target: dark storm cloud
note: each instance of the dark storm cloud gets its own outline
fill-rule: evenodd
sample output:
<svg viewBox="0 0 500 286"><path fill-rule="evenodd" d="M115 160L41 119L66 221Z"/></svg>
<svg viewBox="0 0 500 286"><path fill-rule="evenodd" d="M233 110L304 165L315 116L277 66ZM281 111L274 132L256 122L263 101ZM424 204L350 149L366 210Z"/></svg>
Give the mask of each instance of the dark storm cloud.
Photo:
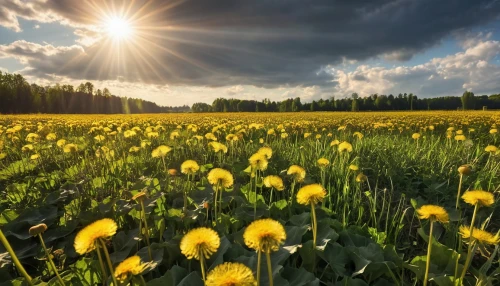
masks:
<svg viewBox="0 0 500 286"><path fill-rule="evenodd" d="M100 52L102 42L86 48L84 53L62 65L43 62L35 58L29 59L29 65L43 73L66 75L75 78L102 79L115 79L121 75L125 80L157 83L216 86L246 84L268 87L284 85L319 85L324 86L333 84L331 75L321 71L322 67L341 63L345 59L362 60L378 56L393 60L408 60L416 53L439 43L441 39L459 30L465 30L491 21L500 15L500 2L488 0L367 0L363 1L339 0L256 0L252 1L232 0L200 0L196 1L135 1L130 10L131 14L142 8L141 14L149 16L137 19L138 29L145 33L137 41L143 49L140 56L125 50L121 65L129 68L122 70L102 64L108 62L109 54ZM113 10L113 4L99 1L91 2L57 0L47 2L41 6L77 25L95 24L96 6L105 10ZM75 49L56 55L48 55L42 58L47 61L58 56L62 58ZM122 7L131 1L114 2L114 7ZM163 30L157 27L170 27Z"/></svg>

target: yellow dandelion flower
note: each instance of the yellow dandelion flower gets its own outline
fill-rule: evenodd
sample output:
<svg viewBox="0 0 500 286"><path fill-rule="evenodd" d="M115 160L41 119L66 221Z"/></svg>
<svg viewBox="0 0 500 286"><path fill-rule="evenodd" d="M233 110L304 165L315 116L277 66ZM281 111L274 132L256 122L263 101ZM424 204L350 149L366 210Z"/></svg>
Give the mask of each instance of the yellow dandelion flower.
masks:
<svg viewBox="0 0 500 286"><path fill-rule="evenodd" d="M494 134L498 133L498 130L495 128L491 129L489 132L490 134Z"/></svg>
<svg viewBox="0 0 500 286"><path fill-rule="evenodd" d="M54 141L57 137L58 136L54 133L50 133L46 135L46 139L50 141Z"/></svg>
<svg viewBox="0 0 500 286"><path fill-rule="evenodd" d="M494 202L494 197L493 193L481 190L475 190L471 191L465 191L461 198L467 203L471 205L474 205L479 204L479 206L491 206Z"/></svg>
<svg viewBox="0 0 500 286"><path fill-rule="evenodd" d="M305 169L300 166L296 165L291 165L287 171L287 174L293 176L295 181L297 182L301 182L305 179L306 173Z"/></svg>
<svg viewBox="0 0 500 286"><path fill-rule="evenodd" d="M218 186L219 185L225 188L228 188L232 186L234 182L233 175L228 171L224 169L220 168L214 168L208 173L207 178L210 184L214 186Z"/></svg>
<svg viewBox="0 0 500 286"><path fill-rule="evenodd" d="M26 144L28 145L24 145L21 150L23 151L21 152L28 152L34 149L34 146L31 144Z"/></svg>
<svg viewBox="0 0 500 286"><path fill-rule="evenodd" d="M200 227L190 230L181 240L180 245L181 253L189 259L193 259L200 260L200 253L204 258L208 259L212 254L216 252L220 245L220 239L217 233L212 229L205 227Z"/></svg>
<svg viewBox="0 0 500 286"><path fill-rule="evenodd" d="M465 141L466 139L467 138L463 135L457 135L453 138L457 141Z"/></svg>
<svg viewBox="0 0 500 286"><path fill-rule="evenodd" d="M340 144L340 141L336 139L332 141L331 140L330 146L332 146L330 147L335 146Z"/></svg>
<svg viewBox="0 0 500 286"><path fill-rule="evenodd" d="M210 146L214 152L217 153L219 152L226 153L228 152L228 148L224 144L214 141L208 144L209 148Z"/></svg>
<svg viewBox="0 0 500 286"><path fill-rule="evenodd" d="M94 222L79 231L75 238L74 243L74 247L77 253L82 255L91 251L96 248L96 241L99 239L105 239L110 237L114 235L117 230L117 226L116 222L109 218L105 218Z"/></svg>
<svg viewBox="0 0 500 286"><path fill-rule="evenodd" d="M474 227L472 233L472 237L476 240L483 244L487 244L494 245L500 243L500 238L496 235L484 230L479 229ZM459 232L463 239L470 239L470 226L466 226L462 225L459 228Z"/></svg>
<svg viewBox="0 0 500 286"><path fill-rule="evenodd" d="M353 148L351 144L345 141L341 143L338 146L338 151L341 152L347 151L348 152L352 152L353 150Z"/></svg>
<svg viewBox="0 0 500 286"><path fill-rule="evenodd" d="M70 143L65 145L64 144L63 151L66 153L76 153L78 150L78 148L76 144Z"/></svg>
<svg viewBox="0 0 500 286"><path fill-rule="evenodd" d="M264 154L260 153L255 153L248 159L250 164L251 165L253 170L258 170L263 171L267 169L268 163L267 157Z"/></svg>
<svg viewBox="0 0 500 286"><path fill-rule="evenodd" d="M171 147L165 145L161 145L152 151L152 157L155 158L162 157L162 158L166 156L172 149Z"/></svg>
<svg viewBox="0 0 500 286"><path fill-rule="evenodd" d="M129 275L137 275L141 274L144 270L148 264L142 263L140 256L135 255L126 259L119 264L116 268L114 272L114 276L120 281L123 281L127 279Z"/></svg>
<svg viewBox="0 0 500 286"><path fill-rule="evenodd" d="M94 137L95 140L99 142L106 140L104 139L106 138L102 135L98 135Z"/></svg>
<svg viewBox="0 0 500 286"><path fill-rule="evenodd" d="M412 135L412 139L417 140L422 136L418 133L413 133Z"/></svg>
<svg viewBox="0 0 500 286"><path fill-rule="evenodd" d="M300 188L297 194L297 203L305 205L316 204L324 199L326 195L327 194L325 189L322 185L318 184L309 184L311 185L302 186L304 187Z"/></svg>
<svg viewBox="0 0 500 286"><path fill-rule="evenodd" d="M260 219L252 222L245 230L243 236L245 244L249 247L257 251L261 251L265 253L273 251L277 251L286 239L286 233L284 228L282 224L275 220L271 219Z"/></svg>
<svg viewBox="0 0 500 286"><path fill-rule="evenodd" d="M272 156L273 151L272 150L270 147L265 146L260 148L258 148L260 149L256 152L262 154L268 159L270 159Z"/></svg>
<svg viewBox="0 0 500 286"><path fill-rule="evenodd" d="M492 145L488 145L485 149L485 152L495 153L498 150L496 146Z"/></svg>
<svg viewBox="0 0 500 286"><path fill-rule="evenodd" d="M359 139L361 139L365 136L360 132L355 132L354 131L353 136L355 136Z"/></svg>
<svg viewBox="0 0 500 286"><path fill-rule="evenodd" d="M285 190L284 189L284 184L282 179L281 178L281 177L274 175L268 175L270 176L266 176L263 180L263 184L268 188L273 188L279 191Z"/></svg>
<svg viewBox="0 0 500 286"><path fill-rule="evenodd" d="M124 131L123 135L125 138L129 138L134 137L138 134L133 130L127 130L125 131Z"/></svg>
<svg viewBox="0 0 500 286"><path fill-rule="evenodd" d="M7 154L5 153L0 153L0 160L4 159L5 157L6 159Z"/></svg>
<svg viewBox="0 0 500 286"><path fill-rule="evenodd" d="M241 263L234 263L226 262L217 266L213 270L208 273L205 283L206 286L253 286L258 284L254 277L252 270L245 265Z"/></svg>
<svg viewBox="0 0 500 286"><path fill-rule="evenodd" d="M40 154L34 154L30 156L31 161L32 160L36 160L40 158Z"/></svg>
<svg viewBox="0 0 500 286"><path fill-rule="evenodd" d="M56 143L57 146L63 148L66 144L66 140L64 139L59 139Z"/></svg>
<svg viewBox="0 0 500 286"><path fill-rule="evenodd" d="M351 164L349 167L350 170L353 171L358 171L359 169L359 167L357 165Z"/></svg>
<svg viewBox="0 0 500 286"><path fill-rule="evenodd" d="M449 221L449 217L447 212L443 207L435 205L424 205L418 209L417 213L420 219L429 219L434 221L438 221L443 223L447 223Z"/></svg>
<svg viewBox="0 0 500 286"><path fill-rule="evenodd" d="M317 160L317 163L320 168L324 168L328 166L330 163L328 159L324 158L321 158Z"/></svg>
<svg viewBox="0 0 500 286"><path fill-rule="evenodd" d="M130 146L129 153L136 153L140 151L141 147L136 146L132 146L131 148Z"/></svg>
<svg viewBox="0 0 500 286"><path fill-rule="evenodd" d="M355 181L361 183L367 181L367 176L362 173L360 173L356 176L355 180L357 180Z"/></svg>
<svg viewBox="0 0 500 286"><path fill-rule="evenodd" d="M196 161L192 160L185 160L181 165L181 172L184 174L193 174L197 172L200 168L200 167Z"/></svg>
<svg viewBox="0 0 500 286"><path fill-rule="evenodd" d="M304 133L303 137L304 135L304 138L306 138L310 137L311 133Z"/></svg>

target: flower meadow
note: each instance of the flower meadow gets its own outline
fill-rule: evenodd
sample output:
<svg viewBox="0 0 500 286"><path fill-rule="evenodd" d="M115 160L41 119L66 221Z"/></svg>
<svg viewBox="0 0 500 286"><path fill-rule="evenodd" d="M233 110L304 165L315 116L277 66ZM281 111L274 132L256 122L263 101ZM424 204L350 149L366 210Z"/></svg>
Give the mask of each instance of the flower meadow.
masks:
<svg viewBox="0 0 500 286"><path fill-rule="evenodd" d="M115 115L24 115L0 117L0 285L373 285L500 285L500 215L497 209L500 188L499 111L456 112L334 113L238 113Z"/></svg>

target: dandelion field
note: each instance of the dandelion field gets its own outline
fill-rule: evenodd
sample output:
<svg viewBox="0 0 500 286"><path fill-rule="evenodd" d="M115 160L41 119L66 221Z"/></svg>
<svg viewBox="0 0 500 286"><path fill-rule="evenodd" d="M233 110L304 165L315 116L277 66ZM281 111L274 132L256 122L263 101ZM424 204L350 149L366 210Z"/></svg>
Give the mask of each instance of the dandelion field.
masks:
<svg viewBox="0 0 500 286"><path fill-rule="evenodd" d="M303 113L156 114L152 115L24 115L0 117L0 285L368 285L500 285L498 193L500 189L499 112L479 112Z"/></svg>

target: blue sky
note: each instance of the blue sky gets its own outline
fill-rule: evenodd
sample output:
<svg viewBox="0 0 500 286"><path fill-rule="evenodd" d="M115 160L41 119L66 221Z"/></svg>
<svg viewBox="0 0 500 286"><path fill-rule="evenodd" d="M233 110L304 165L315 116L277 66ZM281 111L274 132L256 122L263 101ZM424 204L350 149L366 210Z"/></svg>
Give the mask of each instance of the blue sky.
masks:
<svg viewBox="0 0 500 286"><path fill-rule="evenodd" d="M143 98L164 105L191 104L198 101L210 103L217 97L279 100L300 96L304 101L332 97L346 97L355 92L362 96L406 92L428 97L459 95L466 89L481 94L500 93L500 57L500 1L432 0L385 0L341 2L319 0L303 1L293 0L284 3L278 0L259 0L231 5L225 0L201 1L189 0L166 6L165 1L99 1L86 3L76 0L39 0L27 1L1 0L0 17L0 70L23 74L28 80L42 85L73 84L90 81L98 88L108 87L115 95Z"/></svg>

